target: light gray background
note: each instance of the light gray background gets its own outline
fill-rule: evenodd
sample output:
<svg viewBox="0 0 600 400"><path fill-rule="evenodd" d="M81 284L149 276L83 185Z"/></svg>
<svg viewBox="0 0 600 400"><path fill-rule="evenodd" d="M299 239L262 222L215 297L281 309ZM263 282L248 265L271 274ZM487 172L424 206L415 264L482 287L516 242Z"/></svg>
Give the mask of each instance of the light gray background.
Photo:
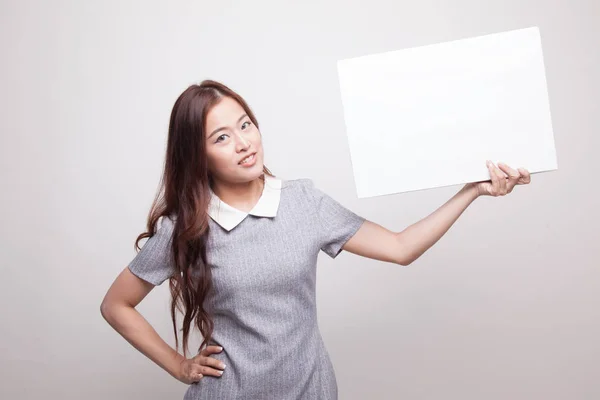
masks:
<svg viewBox="0 0 600 400"><path fill-rule="evenodd" d="M0 261L3 275L0 364L0 397L7 399L177 399L187 389L129 345L101 318L99 304L114 278L134 256L133 241L143 228L162 168L169 113L177 96L190 84L209 78L223 81L247 99L260 121L265 143L266 165L284 179L311 177L316 185L357 213L398 232L436 209L460 189L456 186L358 200L355 194L336 69L338 59L533 26L541 31L559 170L535 175L530 187L519 187L506 198L479 198L438 244L407 268L343 253L336 261L320 254L317 295L320 327L337 373L340 399L597 399L600 346L598 221L598 174L599 122L600 7L598 1L308 1L289 3L278 1L95 1L10 1L0 3L1 78L0 163L2 220ZM168 343L174 345L168 313L168 288L165 284L151 293L138 308Z"/></svg>

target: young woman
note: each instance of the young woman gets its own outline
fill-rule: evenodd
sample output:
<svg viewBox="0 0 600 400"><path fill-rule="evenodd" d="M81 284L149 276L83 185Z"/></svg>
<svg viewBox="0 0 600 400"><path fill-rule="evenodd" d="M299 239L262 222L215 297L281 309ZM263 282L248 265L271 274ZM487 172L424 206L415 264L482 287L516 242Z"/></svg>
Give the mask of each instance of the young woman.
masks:
<svg viewBox="0 0 600 400"><path fill-rule="evenodd" d="M467 184L444 205L427 217L400 232L393 232L354 213L315 187L311 179L286 180L275 177L263 163L264 155L258 121L247 104L238 94L219 82L206 80L199 85L191 85L177 99L171 113L164 171L160 190L150 210L146 232L139 235L136 242L148 238L143 247L112 284L101 305L102 314L109 324L137 349L181 382L190 384L183 399L337 399L337 386L333 367L318 328L315 295L316 260L320 249L334 259L343 249L365 257L405 266L410 264L441 238L471 202L482 195L501 196L511 192L516 185L530 183L529 171L488 162L490 181ZM171 310L176 346L174 351L134 308L154 287L168 279L172 297ZM203 339L197 354L187 359L188 340L191 329L198 327ZM179 345L176 322L176 309L182 313L183 355L177 352Z"/></svg>

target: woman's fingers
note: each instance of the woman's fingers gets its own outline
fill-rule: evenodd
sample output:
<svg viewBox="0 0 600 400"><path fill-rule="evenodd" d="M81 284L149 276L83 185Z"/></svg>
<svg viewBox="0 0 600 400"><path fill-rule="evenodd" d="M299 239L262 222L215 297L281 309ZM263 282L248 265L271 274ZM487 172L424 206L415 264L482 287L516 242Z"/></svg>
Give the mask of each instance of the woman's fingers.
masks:
<svg viewBox="0 0 600 400"><path fill-rule="evenodd" d="M217 360L216 358L200 356L195 356L194 361L196 364L223 369L225 369L225 365L221 360Z"/></svg>
<svg viewBox="0 0 600 400"><path fill-rule="evenodd" d="M505 173L508 175L508 181L506 185L507 193L511 193L514 187L518 182L521 176L521 175L518 171L503 163L498 163L498 167Z"/></svg>
<svg viewBox="0 0 600 400"><path fill-rule="evenodd" d="M490 161L488 161L487 164L490 176L492 183L491 195L495 196L496 194L499 190L499 180L494 170L493 163Z"/></svg>
<svg viewBox="0 0 600 400"><path fill-rule="evenodd" d="M205 375L220 376L223 374L223 371L227 366L221 361L211 357L207 357L199 355L194 358L194 364L199 366L198 370L201 374Z"/></svg>
<svg viewBox="0 0 600 400"><path fill-rule="evenodd" d="M206 376L207 375L218 377L222 376L224 372L223 370L215 369L204 365L200 365L199 368L199 373Z"/></svg>
<svg viewBox="0 0 600 400"><path fill-rule="evenodd" d="M506 185L506 178L502 171L495 166L493 162L488 161L488 166L492 182L492 191L491 195L494 196L505 195L507 190Z"/></svg>
<svg viewBox="0 0 600 400"><path fill-rule="evenodd" d="M518 168L518 172L519 171L521 176L519 179L517 184L529 184L531 181L531 177L529 171L523 168Z"/></svg>
<svg viewBox="0 0 600 400"><path fill-rule="evenodd" d="M500 186L500 195L503 196L507 194L507 181L506 177L502 171L496 166L494 164L494 170L498 177L499 182Z"/></svg>
<svg viewBox="0 0 600 400"><path fill-rule="evenodd" d="M213 376L218 377L222 376L224 371L208 367L209 366L199 364L195 364L193 368L194 373L201 378L203 376Z"/></svg>
<svg viewBox="0 0 600 400"><path fill-rule="evenodd" d="M201 351L200 354L203 356L208 356L212 354L221 352L222 351L222 347L218 346L210 345L212 346L208 346Z"/></svg>
<svg viewBox="0 0 600 400"><path fill-rule="evenodd" d="M190 379L194 382L199 382L203 377L204 376L201 371L201 366L197 364L193 363L191 367L190 374Z"/></svg>
<svg viewBox="0 0 600 400"><path fill-rule="evenodd" d="M523 168L514 169L504 163L498 163L498 166L489 160L486 163L488 168L490 177L490 181L484 182L480 182L478 186L480 193L485 193L495 197L498 196L503 196L509 193L511 193L515 185L522 184L527 184L531 182L530 172Z"/></svg>
<svg viewBox="0 0 600 400"><path fill-rule="evenodd" d="M217 359L211 357L207 357L203 360L204 362L203 363L204 365L214 367L220 369L225 369L226 367L226 365L221 361Z"/></svg>

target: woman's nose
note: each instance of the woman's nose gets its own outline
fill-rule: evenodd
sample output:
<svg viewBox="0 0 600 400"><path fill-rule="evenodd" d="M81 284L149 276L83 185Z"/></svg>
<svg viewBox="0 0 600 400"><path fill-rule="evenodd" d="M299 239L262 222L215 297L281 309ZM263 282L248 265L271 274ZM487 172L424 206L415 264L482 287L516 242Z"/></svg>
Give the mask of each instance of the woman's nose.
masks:
<svg viewBox="0 0 600 400"><path fill-rule="evenodd" d="M237 140L236 147L241 148L245 148L249 147L251 142L247 139L242 136L243 135L237 134L236 135Z"/></svg>

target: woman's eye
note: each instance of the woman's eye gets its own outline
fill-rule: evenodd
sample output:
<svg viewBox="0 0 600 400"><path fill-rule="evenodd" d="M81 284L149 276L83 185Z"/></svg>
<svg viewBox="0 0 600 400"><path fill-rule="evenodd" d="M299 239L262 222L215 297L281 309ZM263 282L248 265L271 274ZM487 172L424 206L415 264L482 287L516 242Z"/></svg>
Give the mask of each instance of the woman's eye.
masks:
<svg viewBox="0 0 600 400"><path fill-rule="evenodd" d="M216 143L220 142L222 137L227 136L227 134L223 134L217 138L215 142ZM246 124L250 125L253 124L249 121L247 121L242 125L242 129Z"/></svg>

